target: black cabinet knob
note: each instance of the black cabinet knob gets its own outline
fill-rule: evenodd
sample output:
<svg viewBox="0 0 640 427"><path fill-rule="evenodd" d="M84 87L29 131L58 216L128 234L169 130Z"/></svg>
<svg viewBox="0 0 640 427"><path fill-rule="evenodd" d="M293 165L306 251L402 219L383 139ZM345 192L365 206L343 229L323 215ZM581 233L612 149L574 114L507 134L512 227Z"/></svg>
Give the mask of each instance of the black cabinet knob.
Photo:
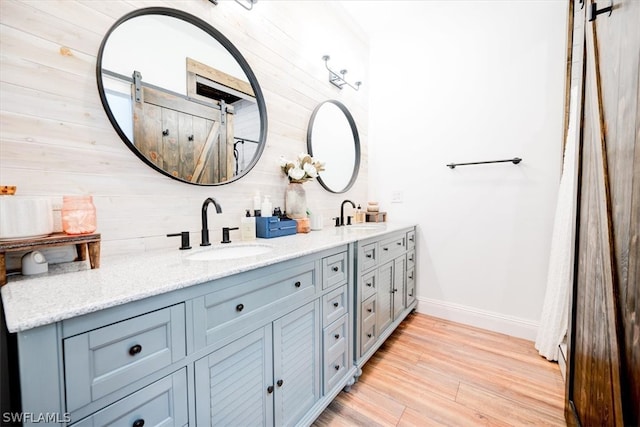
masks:
<svg viewBox="0 0 640 427"><path fill-rule="evenodd" d="M340 338L340 334L335 334L334 337L335 339L339 339Z"/></svg>
<svg viewBox="0 0 640 427"><path fill-rule="evenodd" d="M387 247L383 247L383 251L387 251L390 249Z"/></svg>
<svg viewBox="0 0 640 427"><path fill-rule="evenodd" d="M267 387L267 391L269 394L273 393L274 389L274 387L273 386L269 386Z"/></svg>
<svg viewBox="0 0 640 427"><path fill-rule="evenodd" d="M300 281L296 281L294 285L297 289L298 288L301 286L301 282Z"/></svg>
<svg viewBox="0 0 640 427"><path fill-rule="evenodd" d="M244 309L244 305L242 304L238 304L236 307L236 311L240 312Z"/></svg>
<svg viewBox="0 0 640 427"><path fill-rule="evenodd" d="M333 306L337 308L339 305L339 303L338 302L334 302L333 305Z"/></svg>
<svg viewBox="0 0 640 427"><path fill-rule="evenodd" d="M367 283L366 284L367 287L372 287L372 283L369 282Z"/></svg>
<svg viewBox="0 0 640 427"><path fill-rule="evenodd" d="M413 279L414 278L412 273L410 276L409 274L409 279Z"/></svg>
<svg viewBox="0 0 640 427"><path fill-rule="evenodd" d="M366 258L372 258L372 254L366 254Z"/></svg>
<svg viewBox="0 0 640 427"><path fill-rule="evenodd" d="M367 335L368 338L371 338L372 336L371 332L370 334L369 332Z"/></svg>
<svg viewBox="0 0 640 427"><path fill-rule="evenodd" d="M400 241L398 241L397 244L399 246L403 245L404 244Z"/></svg>
<svg viewBox="0 0 640 427"><path fill-rule="evenodd" d="M334 367L336 371L340 370L340 365L335 365Z"/></svg>
<svg viewBox="0 0 640 427"><path fill-rule="evenodd" d="M410 291L412 292L408 295L411 297L413 297L413 291Z"/></svg>
<svg viewBox="0 0 640 427"><path fill-rule="evenodd" d="M332 270L335 272L338 272L339 271L339 267L338 266L334 266L333 268L332 266Z"/></svg>
<svg viewBox="0 0 640 427"><path fill-rule="evenodd" d="M143 427L145 423L144 419L138 419L133 422L132 427Z"/></svg>
<svg viewBox="0 0 640 427"><path fill-rule="evenodd" d="M280 378L277 382L277 386L280 387L283 385L283 380L281 379Z"/></svg>
<svg viewBox="0 0 640 427"><path fill-rule="evenodd" d="M371 313L372 312L372 308L368 308L367 311Z"/></svg>
<svg viewBox="0 0 640 427"><path fill-rule="evenodd" d="M137 354L141 353L142 350L142 346L138 344L137 344L129 348L129 353L131 356L135 356Z"/></svg>

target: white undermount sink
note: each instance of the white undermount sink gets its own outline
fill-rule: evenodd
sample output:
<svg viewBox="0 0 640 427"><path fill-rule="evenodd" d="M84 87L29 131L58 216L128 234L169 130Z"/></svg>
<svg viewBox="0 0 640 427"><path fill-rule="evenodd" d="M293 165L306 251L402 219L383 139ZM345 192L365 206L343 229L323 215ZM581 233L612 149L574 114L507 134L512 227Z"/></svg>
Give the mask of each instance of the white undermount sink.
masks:
<svg viewBox="0 0 640 427"><path fill-rule="evenodd" d="M234 244L232 245L218 246L192 253L185 258L189 260L202 261L227 260L236 259L259 255L267 253L273 250L273 246L264 244Z"/></svg>

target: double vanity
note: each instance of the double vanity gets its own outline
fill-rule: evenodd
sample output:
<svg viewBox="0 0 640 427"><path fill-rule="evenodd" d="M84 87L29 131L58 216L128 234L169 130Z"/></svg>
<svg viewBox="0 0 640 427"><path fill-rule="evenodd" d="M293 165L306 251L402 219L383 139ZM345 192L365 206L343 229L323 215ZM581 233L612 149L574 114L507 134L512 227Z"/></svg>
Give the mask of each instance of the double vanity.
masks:
<svg viewBox="0 0 640 427"><path fill-rule="evenodd" d="M348 389L357 379L364 364L416 305L415 284L415 226L366 224L332 228L274 239L201 249L149 252L141 256L104 258L101 268L11 281L1 289L8 328L17 334L23 412L31 414L25 425L45 420L51 425L97 426L210 425L310 425L343 388Z"/></svg>

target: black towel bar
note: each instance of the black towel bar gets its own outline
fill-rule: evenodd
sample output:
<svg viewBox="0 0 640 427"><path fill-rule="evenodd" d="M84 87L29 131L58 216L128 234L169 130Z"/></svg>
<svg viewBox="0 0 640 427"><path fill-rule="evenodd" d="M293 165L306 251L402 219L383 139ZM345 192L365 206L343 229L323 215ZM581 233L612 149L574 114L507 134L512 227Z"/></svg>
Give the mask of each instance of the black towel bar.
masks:
<svg viewBox="0 0 640 427"><path fill-rule="evenodd" d="M452 169L453 169L457 166L472 165L487 164L492 163L498 163L511 162L516 165L520 163L523 159L516 157L512 159L499 160L487 161L476 162L464 163L455 163L447 164L446 166Z"/></svg>

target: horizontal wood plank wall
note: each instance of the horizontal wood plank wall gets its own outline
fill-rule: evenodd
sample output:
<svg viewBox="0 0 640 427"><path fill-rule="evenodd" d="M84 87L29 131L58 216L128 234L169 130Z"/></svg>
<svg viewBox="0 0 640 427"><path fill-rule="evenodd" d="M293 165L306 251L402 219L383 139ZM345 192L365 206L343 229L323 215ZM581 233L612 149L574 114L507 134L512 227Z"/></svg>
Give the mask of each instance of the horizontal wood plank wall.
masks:
<svg viewBox="0 0 640 427"><path fill-rule="evenodd" d="M335 2L260 2L249 12L231 0L223 0L216 6L206 0L162 1L25 1L1 0L0 5L0 47L2 54L0 85L0 185L18 185L18 195L47 196L59 207L63 194L93 194L98 213L98 230L103 236L103 255L123 254L158 248L178 247L179 243L166 238L165 234L188 230L193 232L192 243L199 244L200 208L205 197L215 197L222 205L223 215L211 214L209 221L213 242L222 226L237 226L255 191L270 195L274 205L283 207L286 181L279 168L280 155L291 158L306 150L307 125L313 109L324 100L337 99L351 109L360 133L362 158L358 180L349 192L342 194L327 193L316 181L305 184L308 200L322 212L326 227L337 213L342 200L348 198L362 204L366 203L368 170L367 165L368 93L366 72L353 77L364 82L359 92L348 88L341 91L330 84L322 57L338 48L347 53L349 63L335 65L340 68L358 67L366 71L369 54L368 39ZM241 52L254 71L265 97L268 117L267 145L257 165L242 180L222 186L198 187L178 182L159 174L140 161L124 144L113 129L100 102L95 75L96 58L103 36L118 18L133 10L152 6L178 8L205 20L227 37Z"/></svg>

